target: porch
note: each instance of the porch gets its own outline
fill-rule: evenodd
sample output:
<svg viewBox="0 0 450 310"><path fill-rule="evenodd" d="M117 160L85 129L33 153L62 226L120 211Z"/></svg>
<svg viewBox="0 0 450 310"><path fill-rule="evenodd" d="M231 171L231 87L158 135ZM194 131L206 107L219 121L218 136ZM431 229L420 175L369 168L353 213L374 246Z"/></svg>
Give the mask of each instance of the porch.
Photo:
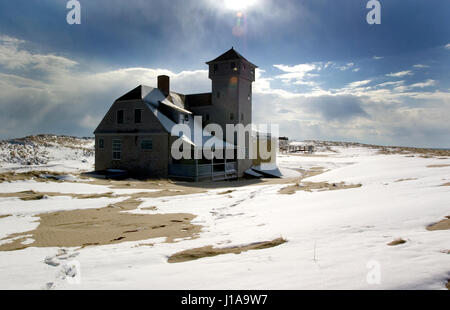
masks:
<svg viewBox="0 0 450 310"><path fill-rule="evenodd" d="M175 164L169 164L169 177L175 178L186 179L192 180L196 182L209 180L214 181L226 180L231 179L236 179L238 175L237 172L237 162L226 162L228 161L216 162L212 161L209 163L200 163L197 159L191 163Z"/></svg>

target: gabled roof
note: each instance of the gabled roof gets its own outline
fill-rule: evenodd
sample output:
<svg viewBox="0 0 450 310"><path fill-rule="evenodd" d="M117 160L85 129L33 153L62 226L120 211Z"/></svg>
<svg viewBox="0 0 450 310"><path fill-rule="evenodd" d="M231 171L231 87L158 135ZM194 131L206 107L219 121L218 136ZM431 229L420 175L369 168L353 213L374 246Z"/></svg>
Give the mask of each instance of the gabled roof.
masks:
<svg viewBox="0 0 450 310"><path fill-rule="evenodd" d="M236 51L235 51L233 47L232 48L218 57L211 61L205 63L208 64L208 65L214 62L226 61L231 60L244 60L248 63L257 68L257 66L250 62L240 54Z"/></svg>

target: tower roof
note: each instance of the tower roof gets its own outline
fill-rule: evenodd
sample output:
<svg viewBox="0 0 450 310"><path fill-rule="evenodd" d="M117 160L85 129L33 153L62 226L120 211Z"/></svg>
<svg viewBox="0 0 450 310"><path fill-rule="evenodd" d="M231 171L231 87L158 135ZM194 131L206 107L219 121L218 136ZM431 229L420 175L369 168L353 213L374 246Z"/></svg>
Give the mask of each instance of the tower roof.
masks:
<svg viewBox="0 0 450 310"><path fill-rule="evenodd" d="M205 63L209 65L210 63L222 61L235 60L244 60L248 63L257 68L257 66L250 62L244 57L236 51L235 51L233 47L232 48L218 57L211 61Z"/></svg>

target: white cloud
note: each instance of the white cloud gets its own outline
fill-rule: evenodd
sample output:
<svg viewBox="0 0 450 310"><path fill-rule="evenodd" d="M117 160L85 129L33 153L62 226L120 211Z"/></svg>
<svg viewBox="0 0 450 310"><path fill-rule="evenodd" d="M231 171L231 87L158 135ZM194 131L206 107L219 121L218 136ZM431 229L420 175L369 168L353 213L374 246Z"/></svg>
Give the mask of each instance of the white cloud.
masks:
<svg viewBox="0 0 450 310"><path fill-rule="evenodd" d="M445 48L449 50L450 50L450 43L449 43L445 45Z"/></svg>
<svg viewBox="0 0 450 310"><path fill-rule="evenodd" d="M373 56L372 59L377 60L383 59L385 57L377 56Z"/></svg>
<svg viewBox="0 0 450 310"><path fill-rule="evenodd" d="M399 86L403 84L404 84L405 81L401 80L402 81L386 82L376 85L376 87L379 87L384 88L390 86Z"/></svg>
<svg viewBox="0 0 450 310"><path fill-rule="evenodd" d="M0 36L0 66L3 66L8 69L21 69L25 68L30 69L43 70L48 72L52 69L53 73L64 71L76 65L78 63L65 57L48 54L50 55L33 54L19 48L24 42L24 41L6 36Z"/></svg>
<svg viewBox="0 0 450 310"><path fill-rule="evenodd" d="M414 68L421 69L425 68L429 68L431 66L421 64L417 64L412 67Z"/></svg>
<svg viewBox="0 0 450 310"><path fill-rule="evenodd" d="M310 78L317 77L319 74L312 74L309 72L321 70L319 64L300 64L293 66L279 64L273 66L286 73L275 76L275 78L283 80L287 83L294 81L294 84L298 85L302 85L315 86L316 84L315 82L308 80L304 80Z"/></svg>
<svg viewBox="0 0 450 310"><path fill-rule="evenodd" d="M338 67L341 71L345 71L349 69L354 66L354 63L350 62L352 63L348 63L343 66L339 67Z"/></svg>
<svg viewBox="0 0 450 310"><path fill-rule="evenodd" d="M421 83L417 83L410 85L409 86L409 87L414 88L423 88L433 86L437 83L435 82L437 81L430 79L426 81Z"/></svg>
<svg viewBox="0 0 450 310"><path fill-rule="evenodd" d="M412 71L408 70L399 72L395 73L392 73L386 74L386 76L391 77L402 77L410 75L413 75Z"/></svg>
<svg viewBox="0 0 450 310"><path fill-rule="evenodd" d="M372 81L370 80L361 80L363 81L359 81L353 82L347 85L347 87L352 88L357 88L368 84Z"/></svg>

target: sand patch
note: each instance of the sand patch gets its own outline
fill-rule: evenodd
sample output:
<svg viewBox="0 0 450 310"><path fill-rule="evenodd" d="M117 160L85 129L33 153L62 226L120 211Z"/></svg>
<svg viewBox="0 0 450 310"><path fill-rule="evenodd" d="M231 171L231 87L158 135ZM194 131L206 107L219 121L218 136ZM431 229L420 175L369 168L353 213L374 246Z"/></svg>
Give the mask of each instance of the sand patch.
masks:
<svg viewBox="0 0 450 310"><path fill-rule="evenodd" d="M0 215L0 219L5 218L10 216L12 215Z"/></svg>
<svg viewBox="0 0 450 310"><path fill-rule="evenodd" d="M213 246L207 246L199 248L191 249L179 252L172 255L168 258L168 263L177 263L189 261L199 259L201 258L233 253L234 254L239 254L246 251L264 249L273 247L278 246L286 242L283 238L279 238L274 240L270 241L254 243L249 245L243 246L232 247L224 248L213 248Z"/></svg>
<svg viewBox="0 0 450 310"><path fill-rule="evenodd" d="M450 167L450 164L435 164L426 166L428 168L439 168L446 167Z"/></svg>
<svg viewBox="0 0 450 310"><path fill-rule="evenodd" d="M406 243L406 240L404 240L400 238L396 239L392 241L387 244L389 246L394 246Z"/></svg>
<svg viewBox="0 0 450 310"><path fill-rule="evenodd" d="M300 180L303 179L321 174L325 172L325 168L323 167L312 167L308 169L293 169L301 173L302 175Z"/></svg>
<svg viewBox="0 0 450 310"><path fill-rule="evenodd" d="M157 207L155 206L149 206L151 207L146 207L139 209L141 210L156 211L157 209Z"/></svg>
<svg viewBox="0 0 450 310"><path fill-rule="evenodd" d="M163 214L136 214L126 213L120 211L136 209L141 202L134 199L130 199L114 204L104 208L56 212L39 214L41 224L34 230L11 235L1 240L6 240L14 238L12 242L0 245L0 251L9 251L22 249L28 247L84 247L94 245L101 245L163 237L166 237L166 242L171 242L179 238L195 238L201 230L201 226L190 224L196 215L185 213ZM30 235L34 242L27 244L21 244Z"/></svg>
<svg viewBox="0 0 450 310"><path fill-rule="evenodd" d="M324 191L337 190L353 188L358 188L362 186L361 184L345 184L344 182L338 183L316 182L302 182L296 184L285 187L279 190L279 194L285 194L290 195L295 193L298 191L305 191L309 192L316 191Z"/></svg>
<svg viewBox="0 0 450 310"><path fill-rule="evenodd" d="M39 200L44 199L48 197L55 197L62 196L71 197L77 199L94 199L107 197L105 198L113 198L125 196L129 197L133 195L113 195L113 192L98 194L77 194L69 193L47 192L39 192L31 190L29 191L25 191L13 193L0 193L0 198L18 198L25 201L35 200Z"/></svg>
<svg viewBox="0 0 450 310"><path fill-rule="evenodd" d="M228 190L226 191L217 193L219 194L217 195L223 195L230 194L235 191L233 190Z"/></svg>
<svg viewBox="0 0 450 310"><path fill-rule="evenodd" d="M446 230L450 229L450 216L446 216L446 219L444 219L434 224L427 226L427 228L426 229L430 231L441 230Z"/></svg>
<svg viewBox="0 0 450 310"><path fill-rule="evenodd" d="M401 182L408 181L417 180L417 178L402 178L404 179L399 179L394 182Z"/></svg>
<svg viewBox="0 0 450 310"><path fill-rule="evenodd" d="M440 186L450 186L450 182L446 183L445 183Z"/></svg>

